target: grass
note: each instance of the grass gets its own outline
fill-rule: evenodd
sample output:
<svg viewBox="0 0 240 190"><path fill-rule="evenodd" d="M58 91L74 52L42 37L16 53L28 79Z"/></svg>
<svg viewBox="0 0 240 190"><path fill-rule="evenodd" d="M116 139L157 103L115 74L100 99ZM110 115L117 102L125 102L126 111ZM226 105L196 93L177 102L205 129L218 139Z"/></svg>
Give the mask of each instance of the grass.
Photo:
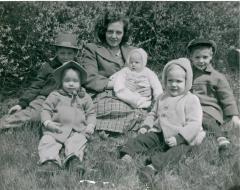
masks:
<svg viewBox="0 0 240 190"><path fill-rule="evenodd" d="M52 175L43 175L39 173L37 164L39 157L38 158L37 148L39 141L41 132L39 123L27 123L23 128L0 131L0 189L3 190L49 190L79 190L83 189L98 190L106 189L121 190L139 190L148 189L138 180L137 171L143 164L144 157L139 156L133 164L126 164L118 160L117 147L125 142L130 137L136 135L132 133L125 136L111 137L103 141L96 133L88 143L84 163L89 170L82 177L71 171L64 170ZM217 146L214 137L208 136L204 143L198 147L189 155L181 159L178 164L171 166L166 166L165 169L158 174L155 179L156 189L163 190L229 190L235 186L235 190L239 184L240 174L240 136L239 129L235 129L230 127L226 127L232 144L229 156L221 159L217 150ZM0 104L0 116L4 115L11 106L15 104L16 99L8 99ZM83 179L92 180L97 182L96 184L84 183L79 183ZM102 182L110 182L104 185Z"/></svg>

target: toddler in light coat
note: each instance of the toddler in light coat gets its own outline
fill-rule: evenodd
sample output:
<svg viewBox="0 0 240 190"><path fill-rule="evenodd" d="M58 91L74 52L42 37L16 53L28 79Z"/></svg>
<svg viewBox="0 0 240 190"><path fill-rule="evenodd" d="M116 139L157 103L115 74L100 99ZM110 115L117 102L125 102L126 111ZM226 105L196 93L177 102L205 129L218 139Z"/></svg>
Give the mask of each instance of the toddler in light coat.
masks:
<svg viewBox="0 0 240 190"><path fill-rule="evenodd" d="M141 48L137 48L139 49L134 49L130 51L127 59L127 67L125 67L110 77L111 80L113 80L114 91L116 96L120 99L129 104L135 108L147 108L151 105L152 99L156 100L156 99L162 92L162 87L160 82L157 76L153 71L146 67L147 61L147 53ZM147 97L142 96L138 91L144 87L148 88L153 91L153 96Z"/></svg>
<svg viewBox="0 0 240 190"><path fill-rule="evenodd" d="M153 151L153 154L147 162L147 167L141 171L146 171L146 173L143 172L141 176L148 176L149 171L155 172L161 170L164 166L178 162L182 156L192 149L193 145L199 145L205 137L205 133L202 128L202 110L200 102L197 96L192 94L189 90L191 89L193 76L190 61L184 57L179 59L173 60L166 64L163 71L163 80L164 92L157 99L152 110L145 120L140 130L141 134L134 139L131 139L121 148L120 153L122 160L129 162L137 153L146 153L149 151ZM161 150L163 147L163 152L154 151L157 149Z"/></svg>
<svg viewBox="0 0 240 190"><path fill-rule="evenodd" d="M84 68L82 68L76 61L68 61L54 71L54 76L56 81L60 81L61 89L52 92L47 98L43 105L41 116L41 120L44 126L43 131L43 136L40 141L38 148L41 166L51 167L53 165L61 167L66 166L73 168L81 167L81 163L83 159L84 151L88 136L93 133L96 123L96 118L94 106L91 98L80 85L86 80L87 73ZM65 159L63 161L60 159L59 152L64 144L65 150Z"/></svg>

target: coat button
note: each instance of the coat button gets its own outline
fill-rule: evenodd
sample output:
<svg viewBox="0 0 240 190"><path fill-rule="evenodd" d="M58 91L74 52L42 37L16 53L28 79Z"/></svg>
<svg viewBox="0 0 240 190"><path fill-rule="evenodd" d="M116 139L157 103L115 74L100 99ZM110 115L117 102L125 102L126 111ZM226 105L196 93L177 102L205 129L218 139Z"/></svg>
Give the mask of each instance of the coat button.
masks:
<svg viewBox="0 0 240 190"><path fill-rule="evenodd" d="M168 106L164 106L163 109L166 110L168 109Z"/></svg>
<svg viewBox="0 0 240 190"><path fill-rule="evenodd" d="M166 114L162 113L164 114L161 114L161 117L166 117Z"/></svg>

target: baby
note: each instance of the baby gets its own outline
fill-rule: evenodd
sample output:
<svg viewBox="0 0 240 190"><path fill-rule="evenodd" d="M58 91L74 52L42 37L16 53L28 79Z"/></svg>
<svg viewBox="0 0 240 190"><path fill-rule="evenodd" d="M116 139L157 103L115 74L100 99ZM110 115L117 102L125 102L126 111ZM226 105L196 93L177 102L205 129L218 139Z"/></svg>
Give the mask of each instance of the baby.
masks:
<svg viewBox="0 0 240 190"><path fill-rule="evenodd" d="M130 105L135 108L148 108L151 104L152 100L152 96L148 97L143 96L138 92L142 88L149 88L153 93L153 99L155 100L162 92L162 87L160 82L156 74L148 68L146 67L147 61L147 53L141 48L130 51L127 60L127 67L124 68L110 77L111 80L113 80L114 91L117 97Z"/></svg>
<svg viewBox="0 0 240 190"><path fill-rule="evenodd" d="M55 70L53 74L56 80L60 82L60 89L52 92L47 98L43 105L41 116L41 120L44 126L43 131L43 136L40 141L38 148L40 159L40 163L42 167L46 167L48 169L55 167L61 168L64 166L74 169L82 168L81 164L83 159L84 151L87 141L87 137L94 132L96 121L95 109L91 98L80 85L86 80L87 74L85 70L75 61L68 61ZM60 160L59 152L64 144L65 150L65 158L63 162Z"/></svg>

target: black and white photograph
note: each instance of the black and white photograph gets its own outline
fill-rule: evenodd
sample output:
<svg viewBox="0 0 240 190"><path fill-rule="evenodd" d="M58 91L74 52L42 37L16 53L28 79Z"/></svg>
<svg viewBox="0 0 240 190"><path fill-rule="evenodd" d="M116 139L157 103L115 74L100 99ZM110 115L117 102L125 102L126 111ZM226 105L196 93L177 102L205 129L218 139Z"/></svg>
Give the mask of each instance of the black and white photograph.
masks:
<svg viewBox="0 0 240 190"><path fill-rule="evenodd" d="M240 190L240 22L240 1L0 1L0 190Z"/></svg>

